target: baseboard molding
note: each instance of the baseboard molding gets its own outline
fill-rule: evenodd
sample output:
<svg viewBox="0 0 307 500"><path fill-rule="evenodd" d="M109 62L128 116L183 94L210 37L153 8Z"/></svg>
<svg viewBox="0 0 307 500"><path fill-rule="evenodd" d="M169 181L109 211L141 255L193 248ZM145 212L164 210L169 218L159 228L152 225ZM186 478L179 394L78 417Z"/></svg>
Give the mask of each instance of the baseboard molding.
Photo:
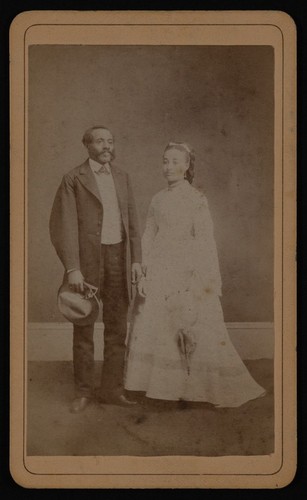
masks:
<svg viewBox="0 0 307 500"><path fill-rule="evenodd" d="M69 322L54 323L33 323L28 323L27 340L27 352L28 360L33 361L66 361L72 359L72 326ZM274 357L274 328L273 323L265 322L233 322L226 324L230 337L234 345L242 359L260 359L264 358L271 359ZM95 347L95 360L102 360L103 344L103 323L96 323L94 335Z"/></svg>

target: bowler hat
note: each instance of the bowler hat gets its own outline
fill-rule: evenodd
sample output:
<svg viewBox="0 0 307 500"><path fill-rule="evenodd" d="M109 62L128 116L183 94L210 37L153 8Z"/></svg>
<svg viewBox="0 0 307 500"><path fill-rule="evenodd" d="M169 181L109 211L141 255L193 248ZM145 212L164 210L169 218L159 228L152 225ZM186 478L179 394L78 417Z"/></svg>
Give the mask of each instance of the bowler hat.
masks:
<svg viewBox="0 0 307 500"><path fill-rule="evenodd" d="M84 292L82 293L76 292L71 289L67 283L63 283L59 289L57 300L58 307L63 316L71 322L79 326L82 326L94 323L97 318L99 311L99 302L97 295L98 288L84 282Z"/></svg>

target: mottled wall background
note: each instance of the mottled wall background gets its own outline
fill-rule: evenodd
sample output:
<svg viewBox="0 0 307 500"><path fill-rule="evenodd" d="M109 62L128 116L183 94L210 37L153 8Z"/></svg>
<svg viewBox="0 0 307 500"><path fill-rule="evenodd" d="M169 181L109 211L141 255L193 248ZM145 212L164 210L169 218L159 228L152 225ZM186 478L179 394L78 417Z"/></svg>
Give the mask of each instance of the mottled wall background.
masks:
<svg viewBox="0 0 307 500"><path fill-rule="evenodd" d="M274 56L272 47L260 46L75 46L31 46L29 52L29 127L28 160L28 218L29 236L28 245L29 321L63 321L56 308L56 294L62 278L62 267L50 242L48 230L49 217L54 195L64 173L84 161L87 156L81 141L84 130L92 125L103 124L113 131L116 141L117 163L131 174L142 228L145 220L147 208L152 195L165 185L161 172L161 158L164 146L169 140L188 141L195 148L197 157L195 185L206 192L214 223L223 281L222 303L226 321L273 321L273 182Z"/></svg>

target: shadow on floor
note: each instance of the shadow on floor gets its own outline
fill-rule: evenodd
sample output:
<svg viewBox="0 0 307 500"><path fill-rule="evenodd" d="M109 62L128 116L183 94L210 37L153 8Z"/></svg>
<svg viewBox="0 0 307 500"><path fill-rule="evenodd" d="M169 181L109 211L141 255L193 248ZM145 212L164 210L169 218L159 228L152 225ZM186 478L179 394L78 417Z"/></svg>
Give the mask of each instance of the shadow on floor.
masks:
<svg viewBox="0 0 307 500"><path fill-rule="evenodd" d="M203 403L169 403L147 399L146 405L142 400L137 406L129 408L108 405L100 406L93 402L82 414L71 414L68 409L73 393L72 362L29 362L28 379L28 409L27 456L108 456L112 455L153 456L178 455L207 456L251 455L269 455L274 449L273 361L265 359L245 362L254 379L267 390L267 394L263 397L245 404L238 408L216 409L211 405ZM96 362L97 380L99 380L100 363Z"/></svg>

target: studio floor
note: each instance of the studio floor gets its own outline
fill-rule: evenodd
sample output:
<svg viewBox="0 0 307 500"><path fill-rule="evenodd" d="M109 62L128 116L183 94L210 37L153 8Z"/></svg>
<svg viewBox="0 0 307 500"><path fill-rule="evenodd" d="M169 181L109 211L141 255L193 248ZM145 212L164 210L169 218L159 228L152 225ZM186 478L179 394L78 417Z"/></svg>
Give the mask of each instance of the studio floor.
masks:
<svg viewBox="0 0 307 500"><path fill-rule="evenodd" d="M69 407L73 394L72 362L67 361L35 361L29 362L28 375L27 432L27 456L108 456L112 455L153 456L178 455L207 456L251 455L270 455L274 450L274 409L273 386L273 360L262 359L245 362L254 379L267 390L267 394L263 397L245 404L238 408L216 409L210 405L199 403L174 403L140 399L139 404L130 408L108 405L100 406L93 402L81 414L70 414ZM96 361L97 380L99 380L100 363Z"/></svg>

